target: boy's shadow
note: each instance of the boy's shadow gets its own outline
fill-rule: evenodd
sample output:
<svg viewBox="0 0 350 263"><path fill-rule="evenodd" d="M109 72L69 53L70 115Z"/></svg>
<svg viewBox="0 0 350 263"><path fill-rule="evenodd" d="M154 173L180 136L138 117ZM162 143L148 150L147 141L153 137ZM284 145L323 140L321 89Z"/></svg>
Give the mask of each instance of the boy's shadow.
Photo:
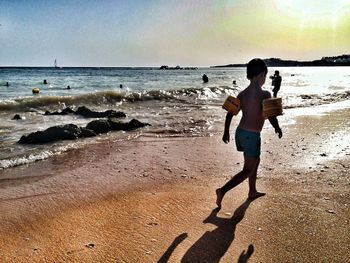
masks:
<svg viewBox="0 0 350 263"><path fill-rule="evenodd" d="M235 230L237 225L244 217L246 211L250 204L253 200L248 199L237 208L231 218L221 218L216 215L220 209L216 208L211 213L202 223L212 223L218 227L212 231L208 231L204 233L202 237L194 243L184 255L181 261L182 263L191 262L219 262L228 249L232 243L235 237ZM168 249L158 262L167 262L170 256L168 252L172 253L175 248L169 248ZM187 233L185 233L176 238L177 239L182 236L180 243L187 237ZM176 247L179 243L177 241ZM173 251L167 251L170 249Z"/></svg>
<svg viewBox="0 0 350 263"><path fill-rule="evenodd" d="M252 201L253 200L248 199L237 208L231 218L221 218L217 216L219 209L214 209L211 213L202 223L212 223L218 227L212 231L207 231L197 242L192 245L182 258L181 262L219 262L228 249L232 243L235 237L235 230L237 225L244 217L246 211Z"/></svg>

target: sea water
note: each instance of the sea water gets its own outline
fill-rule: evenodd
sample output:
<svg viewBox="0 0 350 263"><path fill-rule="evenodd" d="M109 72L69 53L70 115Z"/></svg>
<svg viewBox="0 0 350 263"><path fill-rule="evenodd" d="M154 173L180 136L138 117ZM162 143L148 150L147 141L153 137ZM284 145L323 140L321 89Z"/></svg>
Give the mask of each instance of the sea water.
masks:
<svg viewBox="0 0 350 263"><path fill-rule="evenodd" d="M52 155L62 153L68 149L107 139L126 140L140 136L168 137L179 136L208 136L221 132L225 114L221 106L228 95L235 96L248 85L245 68L207 68L172 70L160 70L156 68L0 68L0 169L6 168L46 158ZM278 96L282 97L284 111L309 108L315 105L331 107L342 101L341 107L348 106L350 97L350 67L285 67L281 68L270 68L264 87L267 91L272 89L270 76L278 69L282 78L282 85ZM44 116L45 111L59 111L67 107L75 109L80 106L85 106L96 111L104 111L109 109L126 112L127 117L121 121L128 121L134 118L152 125L133 132L113 132L92 138L57 142L38 145L19 145L17 142L23 135L57 125L72 123L83 127L92 120L75 115L51 116ZM205 73L209 78L209 83L203 83L202 77ZM40 88L40 94L32 94L32 88ZM20 114L22 120L11 120L15 114ZM49 84L43 84L44 78Z"/></svg>

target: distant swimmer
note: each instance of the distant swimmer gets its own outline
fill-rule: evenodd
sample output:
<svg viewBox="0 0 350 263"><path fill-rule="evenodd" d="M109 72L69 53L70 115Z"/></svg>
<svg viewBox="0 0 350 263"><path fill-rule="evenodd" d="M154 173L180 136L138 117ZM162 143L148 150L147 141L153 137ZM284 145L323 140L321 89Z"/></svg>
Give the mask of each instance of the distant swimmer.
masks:
<svg viewBox="0 0 350 263"><path fill-rule="evenodd" d="M45 78L43 81L43 84L48 84L47 80Z"/></svg>
<svg viewBox="0 0 350 263"><path fill-rule="evenodd" d="M237 80L233 80L232 84L235 86L237 86L236 81Z"/></svg>
<svg viewBox="0 0 350 263"><path fill-rule="evenodd" d="M120 87L121 90L123 87L123 85L121 83L119 87Z"/></svg>
<svg viewBox="0 0 350 263"><path fill-rule="evenodd" d="M208 83L209 80L206 74L205 73L202 77L202 79L204 83Z"/></svg>
<svg viewBox="0 0 350 263"><path fill-rule="evenodd" d="M68 85L66 89L69 90L72 88Z"/></svg>
<svg viewBox="0 0 350 263"><path fill-rule="evenodd" d="M13 118L11 119L14 120L21 120L22 118L19 114L15 114Z"/></svg>
<svg viewBox="0 0 350 263"><path fill-rule="evenodd" d="M10 86L9 83L10 82L6 82L5 86L8 86L6 87Z"/></svg>

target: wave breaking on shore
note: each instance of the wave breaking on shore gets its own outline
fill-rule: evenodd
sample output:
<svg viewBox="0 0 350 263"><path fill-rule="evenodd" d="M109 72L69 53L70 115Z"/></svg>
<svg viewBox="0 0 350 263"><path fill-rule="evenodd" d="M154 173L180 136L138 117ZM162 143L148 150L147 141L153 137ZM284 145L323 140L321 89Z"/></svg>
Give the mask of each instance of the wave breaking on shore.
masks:
<svg viewBox="0 0 350 263"><path fill-rule="evenodd" d="M0 111L23 112L47 109L60 108L68 106L78 106L83 105L101 107L108 105L116 106L127 103L134 103L148 101L170 101L188 104L194 103L200 101L211 104L216 104L221 102L226 95L237 95L239 91L238 88L224 86L220 87L189 88L174 90L155 90L138 92L132 91L99 91L81 95L67 96L48 96L26 97L0 101ZM318 105L342 101L350 98L350 91L341 91L328 94L290 94L283 98L283 108L289 108L302 107Z"/></svg>

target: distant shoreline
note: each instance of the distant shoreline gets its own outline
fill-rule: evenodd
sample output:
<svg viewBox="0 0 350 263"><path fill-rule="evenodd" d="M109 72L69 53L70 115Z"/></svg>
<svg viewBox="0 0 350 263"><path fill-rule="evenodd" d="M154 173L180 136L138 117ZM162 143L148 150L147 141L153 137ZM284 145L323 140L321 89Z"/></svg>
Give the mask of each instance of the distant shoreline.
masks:
<svg viewBox="0 0 350 263"><path fill-rule="evenodd" d="M320 66L350 66L350 55L343 55L339 56L329 57L324 57L318 60L308 61L287 60L283 60L279 58L272 58L264 59L264 60L268 67L299 67ZM227 65L222 65L212 66L209 68L237 67L246 67L247 64L229 64Z"/></svg>

